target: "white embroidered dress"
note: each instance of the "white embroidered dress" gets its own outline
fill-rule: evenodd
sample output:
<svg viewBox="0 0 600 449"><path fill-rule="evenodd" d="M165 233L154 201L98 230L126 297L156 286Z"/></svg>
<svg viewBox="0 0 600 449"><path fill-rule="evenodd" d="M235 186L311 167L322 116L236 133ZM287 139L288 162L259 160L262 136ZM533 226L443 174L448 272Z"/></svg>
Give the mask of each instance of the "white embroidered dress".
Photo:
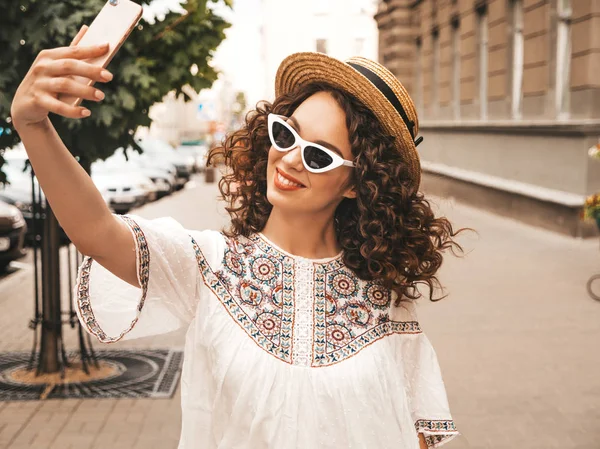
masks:
<svg viewBox="0 0 600 449"><path fill-rule="evenodd" d="M132 216L123 217L136 240L139 289L124 282L87 257L82 264L76 288L76 308L83 326L103 343L163 333L187 326L182 382L182 428L179 449L311 449L370 448L419 449L417 432L423 432L429 447L437 447L458 435L449 410L446 394L435 352L420 328L412 305L397 308L391 305L391 294L376 283L359 280L345 267L340 256L325 260L312 260L287 254L259 234L246 238L230 239L215 231L187 231L171 218L148 220Z"/></svg>

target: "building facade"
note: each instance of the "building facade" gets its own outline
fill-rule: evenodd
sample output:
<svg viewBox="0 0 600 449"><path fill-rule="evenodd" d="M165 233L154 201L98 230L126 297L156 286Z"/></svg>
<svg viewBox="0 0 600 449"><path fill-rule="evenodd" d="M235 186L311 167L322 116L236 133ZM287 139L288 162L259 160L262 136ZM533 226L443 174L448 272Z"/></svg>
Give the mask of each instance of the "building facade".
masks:
<svg viewBox="0 0 600 449"><path fill-rule="evenodd" d="M600 161L588 158L588 149L600 140L600 0L388 0L379 2L376 18L379 30L379 61L388 67L408 89L418 108L421 133L426 139L419 147L424 172L423 189L432 193L447 196L535 225L574 236L595 235L594 225L581 222L579 215L586 196L600 191Z"/></svg>

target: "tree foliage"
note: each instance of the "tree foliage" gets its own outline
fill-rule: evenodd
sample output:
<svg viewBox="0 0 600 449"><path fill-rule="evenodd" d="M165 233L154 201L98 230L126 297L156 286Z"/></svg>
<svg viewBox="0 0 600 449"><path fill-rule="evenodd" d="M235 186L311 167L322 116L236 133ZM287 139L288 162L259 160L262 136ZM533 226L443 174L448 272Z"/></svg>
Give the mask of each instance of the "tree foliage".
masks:
<svg viewBox="0 0 600 449"><path fill-rule="evenodd" d="M215 50L225 37L225 31L230 25L213 11L213 5L220 2L231 8L233 0L188 0L182 5L186 13L168 12L163 19L152 23L142 20L107 68L115 75L113 81L99 86L107 96L101 103L85 102L92 113L90 118L82 120L71 120L51 115L51 119L69 150L86 165L96 160L108 158L117 148L131 146L141 152L133 137L138 126L150 126L149 108L172 90L190 100L182 89L187 84L197 92L212 85L218 75L209 62ZM20 140L10 121L10 106L18 86L37 55L42 49L68 46L83 24L89 25L107 0L0 0L0 100L0 152L17 144ZM152 0L136 0L147 5ZM4 161L0 153L0 168ZM190 70L194 64L199 70ZM0 183L4 179L0 171Z"/></svg>

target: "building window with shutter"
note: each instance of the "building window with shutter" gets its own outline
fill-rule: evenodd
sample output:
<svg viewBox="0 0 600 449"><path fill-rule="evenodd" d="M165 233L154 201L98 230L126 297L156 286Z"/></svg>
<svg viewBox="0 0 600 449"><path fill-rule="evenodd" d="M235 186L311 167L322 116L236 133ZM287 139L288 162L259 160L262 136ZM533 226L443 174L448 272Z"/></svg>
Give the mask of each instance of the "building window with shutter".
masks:
<svg viewBox="0 0 600 449"><path fill-rule="evenodd" d="M418 114L421 114L423 110L423 59L422 42L421 37L417 38L415 43L416 49L416 53L415 58L416 62L415 79L415 91L414 96L416 103Z"/></svg>
<svg viewBox="0 0 600 449"><path fill-rule="evenodd" d="M488 83L488 20L487 7L484 3L482 6L477 8L477 30L478 52L478 71L477 76L478 80L479 114L480 119L485 120L487 119L487 105Z"/></svg>
<svg viewBox="0 0 600 449"><path fill-rule="evenodd" d="M556 52L556 77L555 100L555 105L558 118L567 118L569 114L570 86L571 52L571 28L570 24L572 15L571 0L557 0L557 29Z"/></svg>
<svg viewBox="0 0 600 449"><path fill-rule="evenodd" d="M440 53L439 30L436 26L432 31L432 58L431 63L432 65L431 70L432 76L431 97L432 111L434 116L437 115L439 108L439 100L440 68Z"/></svg>
<svg viewBox="0 0 600 449"><path fill-rule="evenodd" d="M460 48L460 21L457 16L452 19L451 25L452 25L451 31L452 61L452 83L451 87L452 97L452 111L455 119L460 119L460 95L461 73L461 68L460 63L461 59Z"/></svg>
<svg viewBox="0 0 600 449"><path fill-rule="evenodd" d="M522 98L524 51L523 22L523 4L522 0L513 0L512 5L512 73L511 106L511 113L512 117L518 119L522 117Z"/></svg>

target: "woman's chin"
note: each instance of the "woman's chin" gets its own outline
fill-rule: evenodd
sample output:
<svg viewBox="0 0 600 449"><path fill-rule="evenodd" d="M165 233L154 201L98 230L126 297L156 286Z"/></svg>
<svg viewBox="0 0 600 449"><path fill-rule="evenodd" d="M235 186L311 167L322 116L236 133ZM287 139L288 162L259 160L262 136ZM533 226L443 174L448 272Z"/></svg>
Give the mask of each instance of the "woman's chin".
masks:
<svg viewBox="0 0 600 449"><path fill-rule="evenodd" d="M290 199L285 197L282 193L277 191L275 187L269 184L267 187L267 192L266 197L269 203L274 207L280 207L290 203Z"/></svg>
<svg viewBox="0 0 600 449"><path fill-rule="evenodd" d="M267 186L267 192L266 197L269 203L274 207L278 207L282 208L289 207L295 204L299 206L299 199L294 196L296 195L290 195L290 192L281 190L276 188L271 182Z"/></svg>

